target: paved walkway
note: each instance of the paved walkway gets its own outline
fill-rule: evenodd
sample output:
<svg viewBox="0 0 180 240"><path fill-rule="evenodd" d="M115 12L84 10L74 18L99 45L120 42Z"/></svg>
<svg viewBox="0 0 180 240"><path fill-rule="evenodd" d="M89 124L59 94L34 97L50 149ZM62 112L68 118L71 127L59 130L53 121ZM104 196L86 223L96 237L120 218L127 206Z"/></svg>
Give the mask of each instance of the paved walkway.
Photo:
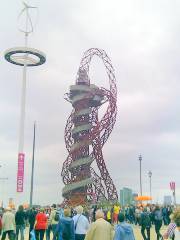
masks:
<svg viewBox="0 0 180 240"><path fill-rule="evenodd" d="M136 240L143 240L141 233L141 228L138 226L133 225L133 229L135 237ZM151 235L150 233L151 237L151 240L156 240L156 235L154 225L151 229ZM25 233L25 240L28 240L28 228L26 228ZM161 234L165 232L163 231L165 231L167 227L165 226L164 225L161 229ZM19 240L20 240L20 236L19 235ZM45 240L45 238L43 239Z"/></svg>
<svg viewBox="0 0 180 240"><path fill-rule="evenodd" d="M143 240L141 233L141 228L138 226L133 226L133 230L135 235L135 239L138 240ZM156 235L154 225L151 229L150 236L151 236L151 240L156 240ZM160 229L161 234L163 234L167 228L167 226L162 226L161 231Z"/></svg>

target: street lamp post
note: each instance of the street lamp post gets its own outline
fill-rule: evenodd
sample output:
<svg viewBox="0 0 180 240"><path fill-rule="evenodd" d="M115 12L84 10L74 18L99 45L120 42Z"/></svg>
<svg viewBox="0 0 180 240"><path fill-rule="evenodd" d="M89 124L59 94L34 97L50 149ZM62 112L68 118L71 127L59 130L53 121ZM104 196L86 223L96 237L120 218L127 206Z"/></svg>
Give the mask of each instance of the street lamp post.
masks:
<svg viewBox="0 0 180 240"><path fill-rule="evenodd" d="M151 183L152 172L150 171L148 171L149 182L150 192L150 196L152 199L152 181ZM151 201L152 203L152 200Z"/></svg>
<svg viewBox="0 0 180 240"><path fill-rule="evenodd" d="M142 157L140 154L139 156L140 170L140 194L142 197L142 166L141 168Z"/></svg>

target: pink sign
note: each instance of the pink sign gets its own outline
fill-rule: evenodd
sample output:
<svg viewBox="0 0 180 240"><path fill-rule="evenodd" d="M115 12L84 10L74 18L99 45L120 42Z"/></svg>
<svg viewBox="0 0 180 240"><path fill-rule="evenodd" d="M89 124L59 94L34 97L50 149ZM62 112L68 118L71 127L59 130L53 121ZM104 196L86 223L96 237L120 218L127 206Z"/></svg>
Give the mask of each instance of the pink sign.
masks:
<svg viewBox="0 0 180 240"><path fill-rule="evenodd" d="M170 182L170 188L173 192L175 189L175 182Z"/></svg>
<svg viewBox="0 0 180 240"><path fill-rule="evenodd" d="M19 153L18 156L18 164L17 179L17 192L23 192L23 188L24 176L24 162L25 154L23 153Z"/></svg>

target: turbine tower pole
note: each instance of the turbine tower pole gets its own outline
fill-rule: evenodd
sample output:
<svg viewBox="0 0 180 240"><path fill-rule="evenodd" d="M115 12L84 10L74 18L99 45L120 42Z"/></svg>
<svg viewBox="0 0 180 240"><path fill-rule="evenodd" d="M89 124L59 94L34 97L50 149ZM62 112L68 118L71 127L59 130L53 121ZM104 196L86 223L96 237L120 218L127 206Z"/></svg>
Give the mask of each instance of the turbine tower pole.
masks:
<svg viewBox="0 0 180 240"><path fill-rule="evenodd" d="M24 147L24 137L25 121L25 117L26 95L26 81L27 67L36 66L43 64L46 60L45 54L38 50L33 48L29 48L28 45L28 38L29 34L33 32L33 26L31 18L29 14L29 9L36 9L38 8L27 5L24 1L23 3L24 7L20 13L18 17L18 20L25 12L25 27L19 30L24 33L25 37L25 40L24 47L17 47L6 50L4 56L7 61L13 64L18 65L23 67L22 87L21 94L21 109L20 114L19 137L18 156L18 160L17 181L17 192L23 192L24 176L24 162L25 158Z"/></svg>
<svg viewBox="0 0 180 240"><path fill-rule="evenodd" d="M21 155L25 158L24 149L24 137L25 119L25 115L26 97L26 84L27 66L27 61L28 53L25 53L24 57L23 72L22 84L21 95L21 107L19 131L19 141L18 158L18 160ZM22 32L24 32L25 42L25 48L27 48L28 42L28 34L29 36L28 29L28 7L25 3L25 6L21 13L21 14L25 11L26 16L25 31Z"/></svg>

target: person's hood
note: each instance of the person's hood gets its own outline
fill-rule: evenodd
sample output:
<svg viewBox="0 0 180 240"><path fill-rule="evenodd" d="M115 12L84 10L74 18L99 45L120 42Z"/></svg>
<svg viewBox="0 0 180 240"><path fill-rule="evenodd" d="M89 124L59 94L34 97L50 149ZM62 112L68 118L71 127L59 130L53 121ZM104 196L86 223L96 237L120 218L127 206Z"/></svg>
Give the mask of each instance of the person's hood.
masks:
<svg viewBox="0 0 180 240"><path fill-rule="evenodd" d="M131 234L132 230L132 229L131 225L128 224L124 222L122 224L121 222L118 226L118 228L122 228L126 234Z"/></svg>

